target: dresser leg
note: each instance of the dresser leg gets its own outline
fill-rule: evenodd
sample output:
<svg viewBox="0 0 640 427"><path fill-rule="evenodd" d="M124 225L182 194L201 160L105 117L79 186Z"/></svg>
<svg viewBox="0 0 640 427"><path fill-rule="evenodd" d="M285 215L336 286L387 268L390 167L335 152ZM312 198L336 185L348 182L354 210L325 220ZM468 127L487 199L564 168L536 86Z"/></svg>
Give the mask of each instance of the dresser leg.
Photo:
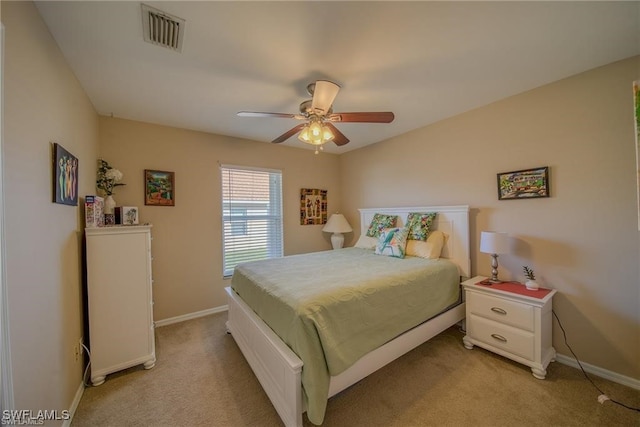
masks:
<svg viewBox="0 0 640 427"><path fill-rule="evenodd" d="M467 338L466 334L463 338L463 343L465 348L470 350L473 349L474 346L472 342Z"/></svg>
<svg viewBox="0 0 640 427"><path fill-rule="evenodd" d="M544 369L535 368L531 368L532 374L535 378L543 380L545 379L547 371Z"/></svg>
<svg viewBox="0 0 640 427"><path fill-rule="evenodd" d="M92 377L91 379L93 386L98 386L104 383L106 378L106 376L95 376L97 377Z"/></svg>
<svg viewBox="0 0 640 427"><path fill-rule="evenodd" d="M156 362L156 361L155 357L153 360L148 361L144 363L144 369L148 370L154 367Z"/></svg>

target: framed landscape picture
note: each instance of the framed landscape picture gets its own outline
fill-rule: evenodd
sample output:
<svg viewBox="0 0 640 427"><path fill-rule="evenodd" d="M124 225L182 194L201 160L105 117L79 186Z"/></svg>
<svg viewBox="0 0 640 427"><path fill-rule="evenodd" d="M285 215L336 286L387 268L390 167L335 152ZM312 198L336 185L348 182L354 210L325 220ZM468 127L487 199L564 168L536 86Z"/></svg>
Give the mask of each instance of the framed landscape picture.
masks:
<svg viewBox="0 0 640 427"><path fill-rule="evenodd" d="M53 192L53 202L66 205L77 206L78 202L78 159L59 144L53 142Z"/></svg>
<svg viewBox="0 0 640 427"><path fill-rule="evenodd" d="M175 206L175 182L174 172L154 170L144 170L144 177L145 199L145 205L158 206Z"/></svg>
<svg viewBox="0 0 640 427"><path fill-rule="evenodd" d="M540 167L537 168L500 173L497 174L498 194L499 200L540 198L545 197L549 197L549 179L548 175L549 167Z"/></svg>

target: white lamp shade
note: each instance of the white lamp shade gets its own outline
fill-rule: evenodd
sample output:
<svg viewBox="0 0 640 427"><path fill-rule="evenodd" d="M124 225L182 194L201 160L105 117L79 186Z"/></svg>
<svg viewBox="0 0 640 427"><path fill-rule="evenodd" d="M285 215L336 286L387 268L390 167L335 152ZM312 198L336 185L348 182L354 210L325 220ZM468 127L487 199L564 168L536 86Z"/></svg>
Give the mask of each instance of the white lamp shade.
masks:
<svg viewBox="0 0 640 427"><path fill-rule="evenodd" d="M337 233L345 233L353 231L351 227L344 216L344 215L335 213L337 214L332 214L329 218L322 231L326 232Z"/></svg>
<svg viewBox="0 0 640 427"><path fill-rule="evenodd" d="M505 254L510 252L509 241L508 233L502 232L495 232L490 231L486 232L481 232L480 247L480 251L484 253L495 254Z"/></svg>

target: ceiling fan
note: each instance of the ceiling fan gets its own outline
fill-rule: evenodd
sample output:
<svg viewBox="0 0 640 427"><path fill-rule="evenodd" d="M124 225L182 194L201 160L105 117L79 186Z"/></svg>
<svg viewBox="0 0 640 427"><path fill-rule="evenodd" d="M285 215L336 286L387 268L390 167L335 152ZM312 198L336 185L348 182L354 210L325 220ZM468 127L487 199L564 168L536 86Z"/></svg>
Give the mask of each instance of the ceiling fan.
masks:
<svg viewBox="0 0 640 427"><path fill-rule="evenodd" d="M304 121L273 140L272 143L279 143L283 142L299 132L298 139L306 143L316 146L316 155L319 149L322 150L322 145L332 140L338 147L346 144L350 141L343 133L339 131L333 123L338 122L365 123L391 123L394 119L394 114L390 112L358 112L334 113L332 106L334 100L340 90L340 86L330 81L324 80L318 80L307 85L307 90L313 99L303 101L300 105L300 114L262 112L241 111L236 114L241 117L264 117L291 118Z"/></svg>

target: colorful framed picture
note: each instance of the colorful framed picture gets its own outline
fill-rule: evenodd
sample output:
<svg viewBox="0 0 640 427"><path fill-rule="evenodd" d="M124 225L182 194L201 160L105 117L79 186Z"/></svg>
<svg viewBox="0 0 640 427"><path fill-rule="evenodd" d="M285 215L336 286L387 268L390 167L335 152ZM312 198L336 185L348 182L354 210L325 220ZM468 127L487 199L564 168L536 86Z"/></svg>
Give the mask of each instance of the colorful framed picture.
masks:
<svg viewBox="0 0 640 427"><path fill-rule="evenodd" d="M327 190L313 189L301 189L300 220L300 225L322 225L327 223Z"/></svg>
<svg viewBox="0 0 640 427"><path fill-rule="evenodd" d="M540 167L537 168L500 173L497 174L498 194L499 200L525 199L549 197L549 179L548 177L549 167Z"/></svg>
<svg viewBox="0 0 640 427"><path fill-rule="evenodd" d="M175 177L173 172L154 170L144 170L144 177L145 199L145 205L156 206L175 206Z"/></svg>
<svg viewBox="0 0 640 427"><path fill-rule="evenodd" d="M66 205L77 206L78 202L78 159L70 153L59 144L53 142L53 153L52 157L53 161L53 202Z"/></svg>

